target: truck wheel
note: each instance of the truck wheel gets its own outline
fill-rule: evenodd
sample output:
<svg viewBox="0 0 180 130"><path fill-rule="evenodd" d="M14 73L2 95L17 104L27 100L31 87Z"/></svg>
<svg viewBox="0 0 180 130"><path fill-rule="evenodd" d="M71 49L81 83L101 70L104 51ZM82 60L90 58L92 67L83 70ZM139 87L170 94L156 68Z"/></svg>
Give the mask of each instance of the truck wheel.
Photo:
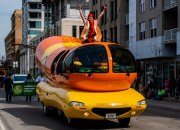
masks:
<svg viewBox="0 0 180 130"><path fill-rule="evenodd" d="M70 118L66 117L66 121L70 126L74 126L76 123L76 119L72 118Z"/></svg>
<svg viewBox="0 0 180 130"><path fill-rule="evenodd" d="M121 118L123 119L118 119L118 120L120 127L127 127L128 126L130 122L130 118Z"/></svg>
<svg viewBox="0 0 180 130"><path fill-rule="evenodd" d="M51 111L51 115L56 116L58 116L58 109L54 108L51 108L50 111Z"/></svg>
<svg viewBox="0 0 180 130"><path fill-rule="evenodd" d="M44 105L43 106L43 111L45 115L46 117L47 115L47 117L51 115L51 112L49 108Z"/></svg>

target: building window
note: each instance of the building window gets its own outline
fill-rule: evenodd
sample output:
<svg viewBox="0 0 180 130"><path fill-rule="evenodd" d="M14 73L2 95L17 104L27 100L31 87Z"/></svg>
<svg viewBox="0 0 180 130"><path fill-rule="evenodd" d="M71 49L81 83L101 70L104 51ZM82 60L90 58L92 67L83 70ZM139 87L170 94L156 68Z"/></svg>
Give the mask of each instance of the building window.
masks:
<svg viewBox="0 0 180 130"><path fill-rule="evenodd" d="M72 31L73 29L72 33L73 37L76 37L77 35L76 30L76 26L73 26Z"/></svg>
<svg viewBox="0 0 180 130"><path fill-rule="evenodd" d="M117 26L115 26L114 29L114 42L118 43L117 42Z"/></svg>
<svg viewBox="0 0 180 130"><path fill-rule="evenodd" d="M180 75L180 61L177 61L176 64L176 74L177 76Z"/></svg>
<svg viewBox="0 0 180 130"><path fill-rule="evenodd" d="M95 15L95 19L97 19L98 15L98 10L96 10Z"/></svg>
<svg viewBox="0 0 180 130"><path fill-rule="evenodd" d="M114 1L111 0L111 4L109 5L111 6L110 9L111 7L110 16L111 14L110 18L111 23L113 21L114 13Z"/></svg>
<svg viewBox="0 0 180 130"><path fill-rule="evenodd" d="M29 22L30 29L31 28L41 28L41 21L33 21Z"/></svg>
<svg viewBox="0 0 180 130"><path fill-rule="evenodd" d="M104 19L104 24L106 24L106 23L107 19L106 21L107 17L107 10L105 10Z"/></svg>
<svg viewBox="0 0 180 130"><path fill-rule="evenodd" d="M150 0L150 8L152 8L156 7L156 0Z"/></svg>
<svg viewBox="0 0 180 130"><path fill-rule="evenodd" d="M145 0L140 0L140 12L144 12L145 10Z"/></svg>
<svg viewBox="0 0 180 130"><path fill-rule="evenodd" d="M97 10L96 10L94 11L93 12L95 20L97 17Z"/></svg>
<svg viewBox="0 0 180 130"><path fill-rule="evenodd" d="M150 22L150 37L154 37L157 36L157 19L155 18L156 19L151 19Z"/></svg>
<svg viewBox="0 0 180 130"><path fill-rule="evenodd" d="M113 28L110 28L110 40L113 41Z"/></svg>
<svg viewBox="0 0 180 130"><path fill-rule="evenodd" d="M79 26L79 37L80 37L83 30L84 26Z"/></svg>
<svg viewBox="0 0 180 130"><path fill-rule="evenodd" d="M107 40L107 30L104 30L104 33L103 38L106 43Z"/></svg>
<svg viewBox="0 0 180 130"><path fill-rule="evenodd" d="M118 12L117 11L118 7L117 6L117 0L115 0L115 19L117 19Z"/></svg>
<svg viewBox="0 0 180 130"><path fill-rule="evenodd" d="M141 22L139 25L140 29L139 39L141 40L145 39L145 22Z"/></svg>
<svg viewBox="0 0 180 130"><path fill-rule="evenodd" d="M92 5L95 5L95 0L92 0Z"/></svg>
<svg viewBox="0 0 180 130"><path fill-rule="evenodd" d="M104 14L101 19L101 27L104 23ZM102 5L101 10L102 12L104 7Z"/></svg>
<svg viewBox="0 0 180 130"><path fill-rule="evenodd" d="M42 32L41 31L37 30L28 30L28 35L38 35Z"/></svg>

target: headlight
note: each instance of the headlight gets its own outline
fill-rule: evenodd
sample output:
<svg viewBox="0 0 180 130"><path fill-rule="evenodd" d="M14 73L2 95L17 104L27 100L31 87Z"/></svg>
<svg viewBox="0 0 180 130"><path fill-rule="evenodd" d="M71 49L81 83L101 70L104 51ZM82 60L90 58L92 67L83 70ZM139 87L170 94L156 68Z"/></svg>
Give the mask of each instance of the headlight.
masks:
<svg viewBox="0 0 180 130"><path fill-rule="evenodd" d="M144 105L146 104L146 100L145 99L140 101L136 104L139 106Z"/></svg>
<svg viewBox="0 0 180 130"><path fill-rule="evenodd" d="M72 106L80 107L85 106L85 104L81 102L71 101L73 102L71 102L67 105Z"/></svg>

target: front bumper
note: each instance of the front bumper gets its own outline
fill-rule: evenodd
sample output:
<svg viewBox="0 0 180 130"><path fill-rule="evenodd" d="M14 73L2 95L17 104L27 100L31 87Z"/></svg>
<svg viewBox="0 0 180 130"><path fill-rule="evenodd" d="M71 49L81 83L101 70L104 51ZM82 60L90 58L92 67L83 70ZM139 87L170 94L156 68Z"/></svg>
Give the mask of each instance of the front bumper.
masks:
<svg viewBox="0 0 180 130"><path fill-rule="evenodd" d="M107 106L99 107L95 106L91 107L72 107L68 106L67 109L64 110L66 117L71 118L89 119L100 120L109 119L105 117L107 116L105 115L110 114L114 114L117 116L113 117L113 119L128 118L135 116L137 116L141 114L146 109L146 105L142 105L140 106L136 105L133 105L129 106L114 106L116 107L111 106Z"/></svg>

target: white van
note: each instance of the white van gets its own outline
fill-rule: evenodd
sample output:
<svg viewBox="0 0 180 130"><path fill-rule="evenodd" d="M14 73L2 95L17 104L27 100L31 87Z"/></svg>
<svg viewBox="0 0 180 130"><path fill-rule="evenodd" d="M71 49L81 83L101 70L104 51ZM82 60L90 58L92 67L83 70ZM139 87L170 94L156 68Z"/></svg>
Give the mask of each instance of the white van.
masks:
<svg viewBox="0 0 180 130"><path fill-rule="evenodd" d="M13 83L24 83L25 82L27 78L27 74L13 74L11 77L11 78L13 81Z"/></svg>

